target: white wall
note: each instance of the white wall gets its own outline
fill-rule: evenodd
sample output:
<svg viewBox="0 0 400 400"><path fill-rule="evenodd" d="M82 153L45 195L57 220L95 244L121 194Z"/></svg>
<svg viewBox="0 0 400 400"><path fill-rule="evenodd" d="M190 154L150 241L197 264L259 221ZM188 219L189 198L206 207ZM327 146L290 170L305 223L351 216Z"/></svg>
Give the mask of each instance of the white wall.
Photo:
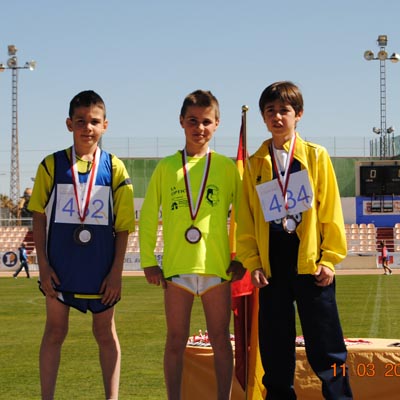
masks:
<svg viewBox="0 0 400 400"><path fill-rule="evenodd" d="M348 224L355 223L356 223L356 206L355 197L348 197L344 198L341 198L341 202L344 216L344 222Z"/></svg>

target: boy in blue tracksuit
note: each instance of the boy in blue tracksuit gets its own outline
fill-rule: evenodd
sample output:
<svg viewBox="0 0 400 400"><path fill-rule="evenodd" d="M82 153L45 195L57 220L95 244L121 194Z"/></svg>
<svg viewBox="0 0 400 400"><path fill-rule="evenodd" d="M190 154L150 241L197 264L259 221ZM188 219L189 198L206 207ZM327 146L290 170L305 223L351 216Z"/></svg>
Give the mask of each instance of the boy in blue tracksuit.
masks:
<svg viewBox="0 0 400 400"><path fill-rule="evenodd" d="M90 310L93 314L93 332L98 344L106 399L118 399L120 368L120 347L114 321L114 305L120 300L123 263L129 233L134 230L133 188L123 163L116 157L100 149L99 142L108 125L104 102L98 94L92 91L85 91L76 95L70 102L69 116L66 121L68 130L73 133L73 146L48 156L39 164L29 208L33 213L33 231L38 260L40 277L40 288L46 297L47 320L40 351L40 371L42 400L54 399L55 389L62 345L68 330L69 309L73 307L83 312Z"/></svg>

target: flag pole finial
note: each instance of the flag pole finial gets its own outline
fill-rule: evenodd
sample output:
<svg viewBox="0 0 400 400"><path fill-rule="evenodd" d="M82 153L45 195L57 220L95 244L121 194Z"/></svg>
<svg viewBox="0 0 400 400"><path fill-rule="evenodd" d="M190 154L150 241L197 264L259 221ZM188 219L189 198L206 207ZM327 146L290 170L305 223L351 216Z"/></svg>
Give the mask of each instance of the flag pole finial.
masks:
<svg viewBox="0 0 400 400"><path fill-rule="evenodd" d="M247 105L243 105L242 107L242 111L245 112L247 112L249 110L249 106Z"/></svg>

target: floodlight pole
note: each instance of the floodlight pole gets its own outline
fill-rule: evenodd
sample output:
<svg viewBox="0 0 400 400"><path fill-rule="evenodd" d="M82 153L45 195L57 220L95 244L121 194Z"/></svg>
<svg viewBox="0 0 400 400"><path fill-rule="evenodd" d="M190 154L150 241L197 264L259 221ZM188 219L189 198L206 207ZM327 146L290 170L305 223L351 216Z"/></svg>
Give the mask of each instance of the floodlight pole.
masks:
<svg viewBox="0 0 400 400"><path fill-rule="evenodd" d="M380 64L380 128L373 127L373 132L380 135L380 144L379 149L380 155L380 159L384 159L393 155L394 155L394 150L393 146L394 142L394 128L390 126L387 130L386 119L386 60L390 60L395 63L400 60L400 55L394 52L389 58L386 50L387 40L387 35L379 35L377 41L378 45L381 46L376 58L372 51L368 50L364 52L364 58L368 61L375 60L379 60Z"/></svg>
<svg viewBox="0 0 400 400"><path fill-rule="evenodd" d="M15 207L18 205L20 194L20 182L19 159L18 127L18 69L25 69L34 70L36 66L36 62L34 61L26 62L24 66L18 66L18 60L16 56L17 48L13 45L8 45L8 54L10 57L7 62L7 68L4 64L0 64L0 71L4 71L6 69L12 69L12 123L11 146L11 157L10 180L10 199Z"/></svg>
<svg viewBox="0 0 400 400"><path fill-rule="evenodd" d="M18 204L18 200L20 196L20 183L19 160L19 154L18 131L18 75L18 71L16 68L12 68L12 124L11 147L11 157L10 180L10 198L15 206Z"/></svg>

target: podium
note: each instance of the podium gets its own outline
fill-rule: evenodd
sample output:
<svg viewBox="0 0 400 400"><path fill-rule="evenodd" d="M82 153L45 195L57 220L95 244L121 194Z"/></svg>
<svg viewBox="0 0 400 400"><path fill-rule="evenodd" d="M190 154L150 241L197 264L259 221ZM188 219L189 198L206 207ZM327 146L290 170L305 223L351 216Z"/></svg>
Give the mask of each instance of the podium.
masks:
<svg viewBox="0 0 400 400"><path fill-rule="evenodd" d="M347 339L347 345L348 355L347 364L350 381L355 399L370 400L380 399L385 400L396 400L400 398L400 339L389 339L368 338L364 339ZM182 391L182 400L202 400L215 398L216 388L212 347L206 347L188 346L185 352ZM296 347L296 356L295 390L299 399L306 400L321 400L321 383L312 370L307 360L304 347ZM234 375L233 377L232 394L232 400L244 400L246 395ZM332 365L332 372L338 374L346 373L344 367L340 365ZM392 345L398 343L398 347Z"/></svg>

